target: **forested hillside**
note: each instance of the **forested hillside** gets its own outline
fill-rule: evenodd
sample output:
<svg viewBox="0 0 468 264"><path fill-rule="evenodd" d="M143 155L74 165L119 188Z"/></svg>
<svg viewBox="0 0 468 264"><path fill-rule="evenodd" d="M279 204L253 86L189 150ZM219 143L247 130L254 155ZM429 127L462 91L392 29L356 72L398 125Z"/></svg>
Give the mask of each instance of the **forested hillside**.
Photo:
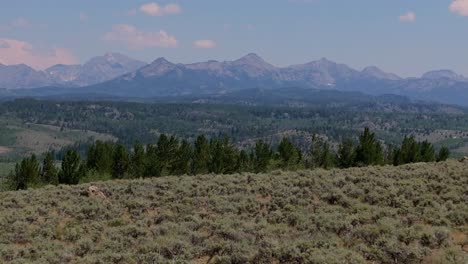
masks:
<svg viewBox="0 0 468 264"><path fill-rule="evenodd" d="M363 128L368 127L375 131L379 139L388 144L400 144L404 136L412 134L422 141L426 139L433 143L450 147L453 153L463 152L468 143L468 120L465 109L456 107L433 104L401 103L389 103L354 102L347 104L335 104L333 99L327 104L313 105L300 107L264 105L250 106L224 103L220 104L211 104L187 102L181 103L150 103L43 101L27 99L1 103L0 108L1 117L18 119L25 123L52 125L66 129L77 129L85 131L93 131L114 136L128 148L138 140L142 144L154 143L162 132L193 142L200 133L209 136L229 136L237 146L252 146L259 138L276 146L285 135L297 145L305 149L310 145L313 134L324 136L335 147L344 138L352 138L356 141Z"/></svg>

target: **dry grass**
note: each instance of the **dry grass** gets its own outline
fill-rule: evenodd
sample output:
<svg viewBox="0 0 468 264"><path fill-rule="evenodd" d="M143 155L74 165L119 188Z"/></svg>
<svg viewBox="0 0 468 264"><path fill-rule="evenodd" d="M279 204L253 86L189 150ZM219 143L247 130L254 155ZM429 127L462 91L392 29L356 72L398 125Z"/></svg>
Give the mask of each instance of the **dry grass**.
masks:
<svg viewBox="0 0 468 264"><path fill-rule="evenodd" d="M468 233L468 166L451 161L438 164L416 164L398 167L375 167L325 171L326 170L288 172L276 171L268 174L212 175L156 178L152 179L110 181L93 184L112 194L105 199L80 195L89 185L49 187L36 190L0 193L0 262L35 263L442 263L465 264L468 253L463 251Z"/></svg>
<svg viewBox="0 0 468 264"><path fill-rule="evenodd" d="M21 122L17 120L5 119L0 119L0 126L2 126L4 137L8 136L8 140L4 140L3 146L0 146L0 156L10 155L21 156L26 155L31 153L40 154L49 150L50 149L59 149L66 146L74 144L76 142L81 141L86 142L90 137L96 140L109 141L116 141L115 137L109 135L97 133L92 131L86 131L70 129L63 130L59 127L55 126L47 125L30 124Z"/></svg>

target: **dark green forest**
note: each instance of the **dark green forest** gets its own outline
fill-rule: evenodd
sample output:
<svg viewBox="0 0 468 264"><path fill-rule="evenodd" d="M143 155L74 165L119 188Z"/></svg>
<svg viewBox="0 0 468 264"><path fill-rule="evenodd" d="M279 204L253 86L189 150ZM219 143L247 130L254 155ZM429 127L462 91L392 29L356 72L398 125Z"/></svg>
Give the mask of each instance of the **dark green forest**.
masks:
<svg viewBox="0 0 468 264"><path fill-rule="evenodd" d="M465 109L428 104L424 105L416 104L397 105L393 104L361 103L350 105L322 105L303 107L267 106L253 106L226 104L180 103L153 103L107 102L44 101L30 99L21 99L0 104L0 114L5 118L18 118L28 123L53 125L66 129L74 129L89 130L114 135L123 144L129 147L137 140L144 144L152 143L163 133L194 141L199 133L212 137L229 136L236 145L253 145L256 139L265 139L277 145L284 135L290 137L296 144L306 148L313 134L326 135L331 142L339 143L343 138L351 137L357 139L360 131L369 126L381 139L390 144L400 144L404 136L410 134L428 135L435 130L442 129L457 131L468 135L468 120Z"/></svg>

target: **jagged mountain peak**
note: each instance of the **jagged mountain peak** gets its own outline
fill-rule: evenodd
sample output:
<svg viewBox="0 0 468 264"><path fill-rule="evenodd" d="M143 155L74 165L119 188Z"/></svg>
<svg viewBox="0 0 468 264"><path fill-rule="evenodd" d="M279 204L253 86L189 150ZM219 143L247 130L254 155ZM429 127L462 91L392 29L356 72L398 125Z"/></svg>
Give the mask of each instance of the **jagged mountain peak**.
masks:
<svg viewBox="0 0 468 264"><path fill-rule="evenodd" d="M173 63L169 61L163 57L159 57L151 63L144 67L139 70L138 70L144 77L148 77L161 76L172 70L177 66Z"/></svg>
<svg viewBox="0 0 468 264"><path fill-rule="evenodd" d="M272 70L276 68L276 67L267 62L262 58L258 55L254 53L250 53L232 62L233 65L245 65L254 67L259 69Z"/></svg>
<svg viewBox="0 0 468 264"><path fill-rule="evenodd" d="M158 65L171 64L175 64L169 61L165 58L164 57L160 57L156 59L150 64L153 65Z"/></svg>
<svg viewBox="0 0 468 264"><path fill-rule="evenodd" d="M261 58L258 54L254 53L248 53L248 54L238 59L239 60L253 60L264 61L263 58Z"/></svg>

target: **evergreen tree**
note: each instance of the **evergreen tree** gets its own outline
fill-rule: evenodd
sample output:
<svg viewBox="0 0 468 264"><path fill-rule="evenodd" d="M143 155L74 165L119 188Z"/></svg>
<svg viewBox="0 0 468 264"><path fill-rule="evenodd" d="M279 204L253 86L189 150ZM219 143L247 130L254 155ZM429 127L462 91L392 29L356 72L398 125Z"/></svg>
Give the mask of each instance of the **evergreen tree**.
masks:
<svg viewBox="0 0 468 264"><path fill-rule="evenodd" d="M28 180L27 176L23 173L22 172L21 166L23 162L23 159L20 163L16 163L15 166L14 173L10 174L11 189L12 188L14 190L23 190L27 189L28 185Z"/></svg>
<svg viewBox="0 0 468 264"><path fill-rule="evenodd" d="M169 139L165 134L161 134L157 143L156 147L156 151L159 168L157 169L159 170L158 175L168 175L172 169L171 167L174 163L176 159L178 147L179 144L177 139L172 135Z"/></svg>
<svg viewBox="0 0 468 264"><path fill-rule="evenodd" d="M377 141L375 147L375 161L374 165L383 165L384 163L384 161L383 148L381 143Z"/></svg>
<svg viewBox="0 0 468 264"><path fill-rule="evenodd" d="M130 163L131 173L133 177L138 178L143 177L145 173L146 159L146 155L145 150L143 145L139 143L135 143L134 145Z"/></svg>
<svg viewBox="0 0 468 264"><path fill-rule="evenodd" d="M239 154L238 163L237 167L238 171L236 172L247 172L251 171L251 165L250 158L246 150L241 150Z"/></svg>
<svg viewBox="0 0 468 264"><path fill-rule="evenodd" d="M437 162L440 162L445 161L449 158L450 154L450 151L447 146L446 148L445 146L441 148L440 148L439 152L437 156Z"/></svg>
<svg viewBox="0 0 468 264"><path fill-rule="evenodd" d="M54 156L52 152L47 152L44 157L42 169L41 174L41 181L46 184L51 184L56 185L59 183L58 176L58 171L54 163Z"/></svg>
<svg viewBox="0 0 468 264"><path fill-rule="evenodd" d="M129 156L127 151L123 145L119 144L115 147L113 158L112 173L112 177L117 179L121 179L125 177L128 172L130 164Z"/></svg>
<svg viewBox="0 0 468 264"><path fill-rule="evenodd" d="M178 152L180 145L179 140L175 136L171 136L169 140L168 146L167 159L167 166L165 172L164 170L165 175L171 174L169 173L174 170L174 165L175 167L177 162L178 156Z"/></svg>
<svg viewBox="0 0 468 264"><path fill-rule="evenodd" d="M183 139L177 151L176 158L174 165L171 169L171 174L176 175L186 175L190 174L191 170L191 164L193 153L193 149L190 143Z"/></svg>
<svg viewBox="0 0 468 264"><path fill-rule="evenodd" d="M324 140L317 135L313 135L311 147L309 151L309 157L306 162L306 168L319 168L319 167L327 169L333 167L333 155L331 151L328 143L324 142Z"/></svg>
<svg viewBox="0 0 468 264"><path fill-rule="evenodd" d="M394 164L395 156L396 153L395 152L396 150L394 146L392 145L387 145L385 156L384 163L390 165Z"/></svg>
<svg viewBox="0 0 468 264"><path fill-rule="evenodd" d="M204 135L199 135L201 136L198 136L195 142L194 151L194 155L192 167L192 174L196 175L199 174L203 174L208 173L209 168L208 167L210 159L211 159L210 154L210 146L208 142L208 141Z"/></svg>
<svg viewBox="0 0 468 264"><path fill-rule="evenodd" d="M212 138L210 141L210 158L211 158L208 164L209 170L210 173L221 174L223 173L224 167L224 159L223 155L224 155L223 145L220 139L216 138Z"/></svg>
<svg viewBox="0 0 468 264"><path fill-rule="evenodd" d="M414 136L406 136L403 140L401 148L401 152L400 152L402 164L405 164L419 162L421 158L420 157L420 152L419 145L416 141L414 137Z"/></svg>
<svg viewBox="0 0 468 264"><path fill-rule="evenodd" d="M307 160L306 161L306 168L312 169L320 167L321 162L321 158L324 156L322 154L323 142L322 138L321 138L315 134L314 134L312 138L311 146L309 152L309 156Z"/></svg>
<svg viewBox="0 0 468 264"><path fill-rule="evenodd" d="M420 150L420 161L425 162L434 162L436 159L435 155L435 151L433 145L426 140L421 143L419 148Z"/></svg>
<svg viewBox="0 0 468 264"><path fill-rule="evenodd" d="M258 173L261 172L265 172L268 170L272 157L273 153L269 144L266 143L262 140L258 140L256 143L253 153L254 172Z"/></svg>
<svg viewBox="0 0 468 264"><path fill-rule="evenodd" d="M301 158L300 151L292 144L288 138L284 137L283 138L278 147L278 151L280 162L280 167L284 169L289 169L297 167L298 163L299 163Z"/></svg>
<svg viewBox="0 0 468 264"><path fill-rule="evenodd" d="M146 163L144 177L159 177L160 175L160 167L156 148L154 145L148 144L146 148Z"/></svg>
<svg viewBox="0 0 468 264"><path fill-rule="evenodd" d="M369 128L365 128L364 132L360 136L359 144L356 150L356 158L355 163L359 166L378 165L383 163L383 152L381 144L375 139L375 134L371 132Z"/></svg>
<svg viewBox="0 0 468 264"><path fill-rule="evenodd" d="M350 139L344 139L340 145L339 145L337 157L337 162L339 167L342 168L348 168L354 166L355 154L355 150L353 141Z"/></svg>
<svg viewBox="0 0 468 264"><path fill-rule="evenodd" d="M396 148L394 149L393 160L393 164L394 166L398 166L404 164L403 159L403 157L401 153L401 149L400 148Z"/></svg>
<svg viewBox="0 0 468 264"><path fill-rule="evenodd" d="M214 138L210 140L210 154L211 159L208 165L210 173L221 174L228 174L233 173L237 171L238 161L237 163L238 156L238 152L236 148L230 142L228 137L221 138Z"/></svg>
<svg viewBox="0 0 468 264"><path fill-rule="evenodd" d="M86 164L89 169L93 169L100 173L111 173L112 171L113 158L114 148L115 144L111 142L103 142L98 140L88 149L87 154L87 159Z"/></svg>
<svg viewBox="0 0 468 264"><path fill-rule="evenodd" d="M35 155L33 153L29 158L25 158L19 163L15 164L15 172L11 176L10 180L12 187L12 189L17 190L23 190L28 188L39 183L40 170L40 166Z"/></svg>
<svg viewBox="0 0 468 264"><path fill-rule="evenodd" d="M59 183L64 184L78 184L81 178L82 178L86 175L86 171L84 168L84 164L81 164L81 160L79 155L76 150L68 150L65 155L62 161L61 168L59 175Z"/></svg>
<svg viewBox="0 0 468 264"><path fill-rule="evenodd" d="M333 163L333 156L330 150L329 144L325 142L326 143L323 143L319 160L319 167L326 169L332 168L334 164Z"/></svg>
<svg viewBox="0 0 468 264"><path fill-rule="evenodd" d="M230 142L229 137L226 136L222 138L221 143L222 148L223 152L223 174L230 174L234 173L239 170L238 167L239 152L237 148Z"/></svg>

